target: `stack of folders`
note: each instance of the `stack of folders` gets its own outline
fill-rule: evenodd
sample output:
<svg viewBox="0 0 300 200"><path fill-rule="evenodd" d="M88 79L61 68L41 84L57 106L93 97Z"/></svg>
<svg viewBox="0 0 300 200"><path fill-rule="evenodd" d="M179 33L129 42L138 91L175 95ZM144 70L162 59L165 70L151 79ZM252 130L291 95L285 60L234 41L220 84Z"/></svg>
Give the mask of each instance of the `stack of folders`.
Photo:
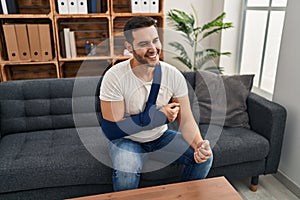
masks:
<svg viewBox="0 0 300 200"><path fill-rule="evenodd" d="M2 24L3 28L5 41L7 50L8 58L11 61L49 61L53 59L52 52L51 37L50 32L50 28L49 24Z"/></svg>
<svg viewBox="0 0 300 200"><path fill-rule="evenodd" d="M101 13L102 11L102 9L101 0L57 0L59 14L80 14L97 13Z"/></svg>
<svg viewBox="0 0 300 200"><path fill-rule="evenodd" d="M61 46L62 44L62 56L68 58L72 58L77 57L76 41L75 37L75 33L74 31L70 31L70 28L64 28L63 31L63 36Z"/></svg>
<svg viewBox="0 0 300 200"><path fill-rule="evenodd" d="M0 0L0 14L18 14L19 12L18 1L16 0Z"/></svg>
<svg viewBox="0 0 300 200"><path fill-rule="evenodd" d="M159 13L159 0L131 0L131 9L132 13Z"/></svg>

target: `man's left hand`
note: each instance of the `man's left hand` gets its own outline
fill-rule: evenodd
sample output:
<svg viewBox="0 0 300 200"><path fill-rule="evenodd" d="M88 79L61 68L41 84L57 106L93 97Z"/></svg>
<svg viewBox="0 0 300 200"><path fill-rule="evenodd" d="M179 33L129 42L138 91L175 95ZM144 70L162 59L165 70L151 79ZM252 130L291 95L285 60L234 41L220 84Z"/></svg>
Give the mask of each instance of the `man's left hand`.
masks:
<svg viewBox="0 0 300 200"><path fill-rule="evenodd" d="M212 151L208 140L204 140L198 144L197 147L198 147L194 154L194 159L196 163L201 163L205 162L211 157L212 153Z"/></svg>

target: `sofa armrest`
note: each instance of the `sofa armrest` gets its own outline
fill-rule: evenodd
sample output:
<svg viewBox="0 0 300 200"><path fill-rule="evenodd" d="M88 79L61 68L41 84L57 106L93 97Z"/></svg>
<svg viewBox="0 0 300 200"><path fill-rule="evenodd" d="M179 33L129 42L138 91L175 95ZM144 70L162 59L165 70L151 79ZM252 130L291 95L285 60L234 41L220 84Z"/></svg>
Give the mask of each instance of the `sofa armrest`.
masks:
<svg viewBox="0 0 300 200"><path fill-rule="evenodd" d="M254 93L250 93L249 97L247 99L248 113L249 117L249 121L251 129L268 139L270 147L269 153L266 159L266 165L265 174L276 173L279 165L282 144L286 120L287 113L286 109L282 106L274 102L268 100Z"/></svg>

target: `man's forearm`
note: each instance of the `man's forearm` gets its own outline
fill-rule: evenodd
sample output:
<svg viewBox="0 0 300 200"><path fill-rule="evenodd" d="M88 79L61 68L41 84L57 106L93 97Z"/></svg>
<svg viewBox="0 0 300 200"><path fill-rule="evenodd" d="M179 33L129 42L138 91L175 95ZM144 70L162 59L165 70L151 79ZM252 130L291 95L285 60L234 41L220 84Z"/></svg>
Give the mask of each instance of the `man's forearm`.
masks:
<svg viewBox="0 0 300 200"><path fill-rule="evenodd" d="M193 118L192 121L189 121L187 120L183 122L179 120L178 120L181 132L184 139L189 143L191 147L195 150L198 148L199 142L200 144L203 140L201 136L199 128Z"/></svg>
<svg viewBox="0 0 300 200"><path fill-rule="evenodd" d="M163 125L168 122L167 118L166 117L162 112L155 109L154 105L151 109L146 112L140 113L140 114L129 117L118 122L114 122L103 119L101 124L103 132L109 140L119 139L120 138L137 133L143 131L152 129Z"/></svg>

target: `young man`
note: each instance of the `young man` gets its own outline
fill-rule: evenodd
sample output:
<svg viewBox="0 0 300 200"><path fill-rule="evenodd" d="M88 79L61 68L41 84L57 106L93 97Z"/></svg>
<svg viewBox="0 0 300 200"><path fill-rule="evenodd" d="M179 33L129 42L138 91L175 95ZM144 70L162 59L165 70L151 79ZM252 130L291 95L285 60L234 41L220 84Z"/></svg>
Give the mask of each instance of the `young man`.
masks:
<svg viewBox="0 0 300 200"><path fill-rule="evenodd" d="M199 129L192 114L188 97L187 85L184 77L176 68L164 62L158 60L162 47L156 27L156 21L149 17L133 17L125 24L124 33L126 41L125 45L127 49L133 56L132 58L123 62L119 63L108 70L103 79L100 91L100 100L103 119L102 127L103 131L111 141L110 150L110 154L114 170L113 173L113 185L115 191L134 189L138 187L139 183L140 173L146 160L148 159L147 152L161 151L167 159L168 154L177 156L174 162L183 164L185 167L182 177L182 181L201 179L206 177L212 165L212 151L208 142L202 139ZM157 99L154 108L145 109L150 91L156 68L161 70L161 81ZM173 122L175 119L179 123L180 133L175 131L169 130L164 121ZM137 125L131 121L138 121L138 124L144 119L142 113L146 113L149 119L146 125ZM172 152L164 151L163 150L167 145L171 146ZM126 128L121 128L125 124ZM186 150L183 146L187 146Z"/></svg>

